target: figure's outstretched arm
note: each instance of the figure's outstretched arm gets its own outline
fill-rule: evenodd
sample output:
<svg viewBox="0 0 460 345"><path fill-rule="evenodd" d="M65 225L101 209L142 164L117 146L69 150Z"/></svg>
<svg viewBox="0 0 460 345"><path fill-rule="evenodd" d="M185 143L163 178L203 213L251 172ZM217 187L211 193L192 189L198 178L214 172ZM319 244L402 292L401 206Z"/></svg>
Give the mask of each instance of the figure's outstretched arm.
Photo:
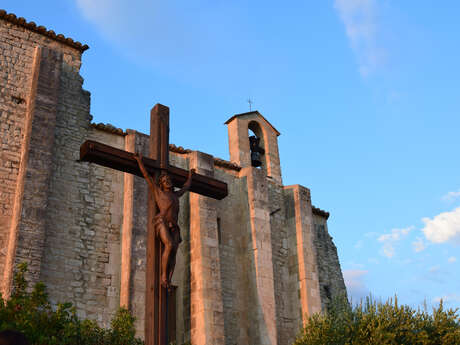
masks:
<svg viewBox="0 0 460 345"><path fill-rule="evenodd" d="M136 153L135 152L134 157L138 163L140 169L150 188L154 193L156 193L157 187L154 181L150 175L147 171L142 161L142 156L140 153Z"/></svg>
<svg viewBox="0 0 460 345"><path fill-rule="evenodd" d="M185 192L189 190L191 185L193 176L195 173L195 169L190 169L189 172L187 180L184 184L182 188L176 192L175 192L178 197L182 196Z"/></svg>

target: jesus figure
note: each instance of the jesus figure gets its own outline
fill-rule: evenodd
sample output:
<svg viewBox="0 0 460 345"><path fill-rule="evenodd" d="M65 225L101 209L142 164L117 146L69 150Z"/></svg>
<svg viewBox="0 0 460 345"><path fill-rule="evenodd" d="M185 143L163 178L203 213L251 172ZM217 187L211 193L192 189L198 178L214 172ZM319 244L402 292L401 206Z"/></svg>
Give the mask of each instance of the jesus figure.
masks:
<svg viewBox="0 0 460 345"><path fill-rule="evenodd" d="M171 281L175 266L177 249L181 241L180 230L178 225L179 203L179 199L190 187L195 169L189 171L188 179L180 190L175 191L170 176L164 172L159 176L159 187L147 171L142 161L142 155L137 152L134 156L154 198L159 211L153 220L154 224L155 233L164 245L164 249L161 255L161 285L168 289L171 287Z"/></svg>

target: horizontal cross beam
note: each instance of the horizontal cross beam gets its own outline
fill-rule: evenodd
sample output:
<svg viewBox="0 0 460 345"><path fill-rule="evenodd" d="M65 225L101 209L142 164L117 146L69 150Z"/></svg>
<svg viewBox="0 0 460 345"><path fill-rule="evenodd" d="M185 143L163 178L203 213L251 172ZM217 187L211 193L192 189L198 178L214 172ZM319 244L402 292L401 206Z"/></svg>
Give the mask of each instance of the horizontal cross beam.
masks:
<svg viewBox="0 0 460 345"><path fill-rule="evenodd" d="M117 170L143 177L133 153L115 148L92 140L87 140L80 146L80 161L90 162ZM196 193L216 199L220 200L226 197L228 194L227 184L213 178L203 175L194 173L190 191ZM187 181L188 173L186 170L169 165L167 171L171 178L173 185L180 188ZM143 156L144 165L151 176L160 169L160 164L155 160Z"/></svg>

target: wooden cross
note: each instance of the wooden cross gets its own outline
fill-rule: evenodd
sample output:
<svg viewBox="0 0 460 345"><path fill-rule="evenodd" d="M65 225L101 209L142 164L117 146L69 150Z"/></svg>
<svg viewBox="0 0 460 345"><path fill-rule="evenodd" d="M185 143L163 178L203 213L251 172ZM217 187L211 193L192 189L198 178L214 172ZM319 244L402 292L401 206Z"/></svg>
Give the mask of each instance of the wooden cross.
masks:
<svg viewBox="0 0 460 345"><path fill-rule="evenodd" d="M167 320L168 291L160 283L161 242L155 234L153 221L156 211L153 195L149 193L147 243L145 327L145 345L167 345L169 340ZM170 176L174 187L181 187L187 179L188 174L186 170L169 165L169 108L157 103L151 112L149 150L150 148L150 158L144 158L144 164L150 175L157 177L160 171L166 171ZM143 177L142 173L135 158L133 153L122 150L94 141L88 140L80 146L80 160L94 163L128 173ZM220 200L228 195L227 184L204 175L194 173L190 191Z"/></svg>

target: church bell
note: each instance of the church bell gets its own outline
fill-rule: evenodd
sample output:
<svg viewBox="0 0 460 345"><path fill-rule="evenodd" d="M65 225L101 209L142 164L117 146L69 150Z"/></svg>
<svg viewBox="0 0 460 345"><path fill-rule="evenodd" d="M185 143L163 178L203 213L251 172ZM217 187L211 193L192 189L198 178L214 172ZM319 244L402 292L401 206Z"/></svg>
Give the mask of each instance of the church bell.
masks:
<svg viewBox="0 0 460 345"><path fill-rule="evenodd" d="M251 159L251 165L254 167L260 167L262 164L261 155L265 154L265 150L259 146L260 142L260 138L259 138L255 136L250 136L249 139L250 143Z"/></svg>

